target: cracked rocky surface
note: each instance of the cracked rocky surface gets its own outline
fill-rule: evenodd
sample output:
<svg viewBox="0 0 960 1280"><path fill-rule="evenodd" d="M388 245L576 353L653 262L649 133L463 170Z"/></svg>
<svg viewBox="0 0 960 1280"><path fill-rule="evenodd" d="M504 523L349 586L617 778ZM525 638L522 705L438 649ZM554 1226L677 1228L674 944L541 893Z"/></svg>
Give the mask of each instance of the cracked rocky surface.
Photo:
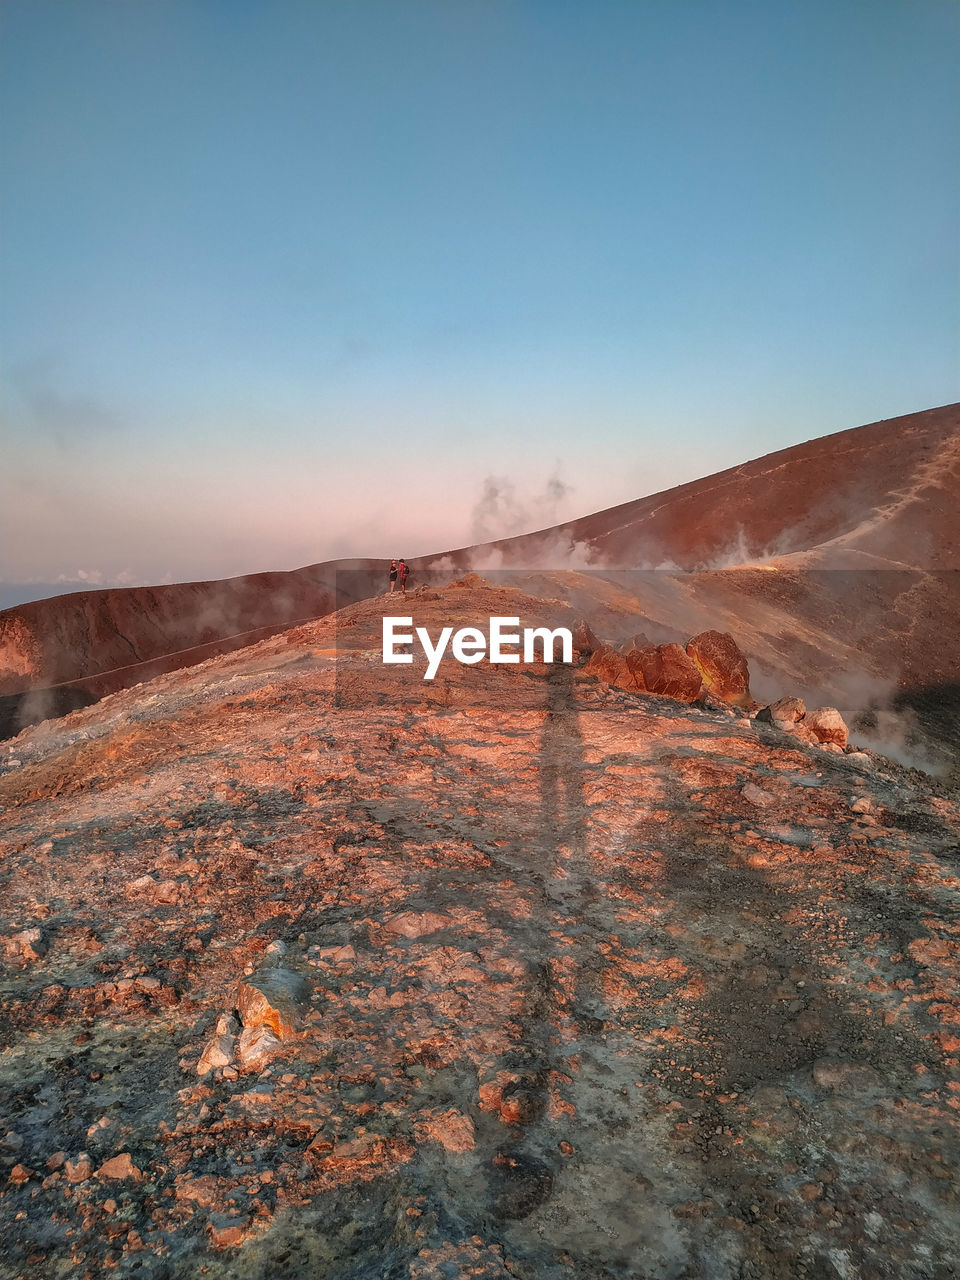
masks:
<svg viewBox="0 0 960 1280"><path fill-rule="evenodd" d="M3 900L0 1206L5 1245L0 1276L583 1277L624 1280L669 1277L947 1277L960 1271L960 913L960 811L950 786L872 755L831 753L725 707L709 710L611 687L563 666L445 668L436 681L379 663L380 601L371 601L24 732L0 756ZM542 622L558 605L476 585L389 604L435 628L499 612Z"/></svg>

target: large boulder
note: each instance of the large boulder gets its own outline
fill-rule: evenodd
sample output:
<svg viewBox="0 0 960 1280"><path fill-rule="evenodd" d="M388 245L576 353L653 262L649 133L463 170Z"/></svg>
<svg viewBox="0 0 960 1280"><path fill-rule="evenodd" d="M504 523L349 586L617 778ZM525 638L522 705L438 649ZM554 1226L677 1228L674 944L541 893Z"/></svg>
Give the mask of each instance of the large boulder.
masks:
<svg viewBox="0 0 960 1280"><path fill-rule="evenodd" d="M750 705L749 672L747 660L734 639L729 633L712 630L708 630L691 638L686 645L686 653L699 670L706 685L711 692L725 701L744 706Z"/></svg>
<svg viewBox="0 0 960 1280"><path fill-rule="evenodd" d="M635 691L639 688L634 675L628 667L626 657L607 645L603 645L593 653L583 669L583 674L592 675L604 683L618 687Z"/></svg>
<svg viewBox="0 0 960 1280"><path fill-rule="evenodd" d="M792 725L804 719L806 712L805 704L800 698L788 696L762 708L757 712L756 719L762 722L783 725Z"/></svg>
<svg viewBox="0 0 960 1280"><path fill-rule="evenodd" d="M655 694L671 697L684 702L693 702L699 696L703 682L700 670L680 644L669 644L631 650L624 659L640 690Z"/></svg>
<svg viewBox="0 0 960 1280"><path fill-rule="evenodd" d="M833 744L841 748L846 747L848 740L848 729L837 708L825 707L812 711L805 717L804 724L813 734L821 744Z"/></svg>

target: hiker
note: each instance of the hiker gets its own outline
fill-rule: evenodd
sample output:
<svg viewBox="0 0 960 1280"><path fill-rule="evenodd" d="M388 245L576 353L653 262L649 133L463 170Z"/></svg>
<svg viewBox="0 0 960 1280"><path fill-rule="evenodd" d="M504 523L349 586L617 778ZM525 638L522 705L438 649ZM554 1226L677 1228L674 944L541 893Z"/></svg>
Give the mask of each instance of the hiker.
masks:
<svg viewBox="0 0 960 1280"><path fill-rule="evenodd" d="M396 560L392 560L390 565L389 576L389 580L390 584L389 589L389 595L394 593L398 577L398 565Z"/></svg>
<svg viewBox="0 0 960 1280"><path fill-rule="evenodd" d="M405 589L406 581L410 571L408 565L402 557L398 565L399 578L401 593L405 595Z"/></svg>

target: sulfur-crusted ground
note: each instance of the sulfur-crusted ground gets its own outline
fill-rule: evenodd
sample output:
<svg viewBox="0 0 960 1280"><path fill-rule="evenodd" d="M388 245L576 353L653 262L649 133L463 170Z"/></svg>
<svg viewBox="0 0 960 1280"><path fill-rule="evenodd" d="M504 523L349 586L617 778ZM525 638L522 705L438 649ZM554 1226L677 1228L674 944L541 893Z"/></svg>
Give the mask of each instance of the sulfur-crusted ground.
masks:
<svg viewBox="0 0 960 1280"><path fill-rule="evenodd" d="M434 683L379 662L379 601L170 676L19 736L1 758L3 933L0 1188L4 1277L439 1277L612 1278L947 1277L960 1272L960 810L946 786L872 756L801 747L743 716L610 691L564 666L446 668ZM408 601L409 612L432 627L492 612L546 618L550 605L479 587Z"/></svg>

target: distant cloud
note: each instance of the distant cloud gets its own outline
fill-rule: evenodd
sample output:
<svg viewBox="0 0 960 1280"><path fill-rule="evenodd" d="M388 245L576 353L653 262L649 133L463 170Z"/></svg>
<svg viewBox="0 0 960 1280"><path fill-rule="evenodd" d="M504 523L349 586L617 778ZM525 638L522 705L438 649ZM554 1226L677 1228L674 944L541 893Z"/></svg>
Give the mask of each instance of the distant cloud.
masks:
<svg viewBox="0 0 960 1280"><path fill-rule="evenodd" d="M96 570L90 571L82 569L78 569L71 574L67 573L58 575L56 579L56 583L63 583L82 582L92 585L99 585L103 580L103 574Z"/></svg>
<svg viewBox="0 0 960 1280"><path fill-rule="evenodd" d="M137 576L130 571L126 570L111 575L98 570L89 570L80 568L71 573L61 573L55 580L56 584L75 584L79 583L92 587L116 587L134 585L138 580Z"/></svg>
<svg viewBox="0 0 960 1280"><path fill-rule="evenodd" d="M20 362L11 370L10 381L23 405L29 426L64 447L86 441L92 436L116 431L124 425L124 418L115 408L96 395L65 390L57 362L54 358Z"/></svg>

